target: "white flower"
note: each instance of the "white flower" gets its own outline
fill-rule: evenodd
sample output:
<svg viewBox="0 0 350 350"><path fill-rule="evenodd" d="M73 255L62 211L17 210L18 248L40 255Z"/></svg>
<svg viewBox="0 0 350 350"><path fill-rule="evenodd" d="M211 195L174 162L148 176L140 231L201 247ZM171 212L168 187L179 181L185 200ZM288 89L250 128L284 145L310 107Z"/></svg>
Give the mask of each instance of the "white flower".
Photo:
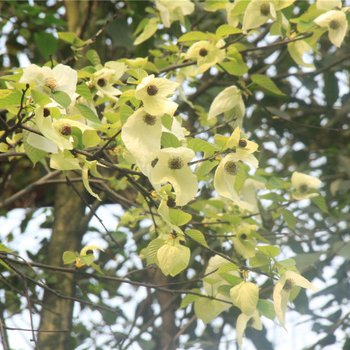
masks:
<svg viewBox="0 0 350 350"><path fill-rule="evenodd" d="M328 35L329 39L335 46L340 47L347 33L348 29L348 23L346 15L343 11L337 10L331 10L317 17L314 21L318 26L323 27L328 29Z"/></svg>
<svg viewBox="0 0 350 350"><path fill-rule="evenodd" d="M297 200L300 200L314 197L318 196L318 193L315 193L320 187L322 183L321 182L318 178L298 172L294 172L292 175L291 179L292 185L295 189L295 190L292 194L293 198Z"/></svg>
<svg viewBox="0 0 350 350"><path fill-rule="evenodd" d="M235 86L231 86L226 88L217 95L213 101L210 107L208 115L209 120L215 117L220 114L230 112L232 115L232 117L243 118L245 111L245 106L241 95L241 91Z"/></svg>
<svg viewBox="0 0 350 350"><path fill-rule="evenodd" d="M256 254L255 250L257 242L253 235L257 228L255 225L251 225L246 223L242 223L237 227L235 231L235 235L232 239L235 251L244 258L247 259L254 257Z"/></svg>
<svg viewBox="0 0 350 350"><path fill-rule="evenodd" d="M230 199L243 209L248 209L247 205L241 201L241 199L235 187L236 176L239 170L239 160L250 164L254 167L258 167L258 161L253 154L259 146L255 143L250 141L245 138L241 138L241 131L238 126L227 140L226 145L226 149L232 149L233 152L228 154L222 159L217 168L214 177L214 186L219 195Z"/></svg>
<svg viewBox="0 0 350 350"><path fill-rule="evenodd" d="M287 7L291 5L295 0L251 0L248 5L244 14L243 22L242 27L243 33L250 29L257 28L266 23L270 19L274 21L276 20L277 11Z"/></svg>
<svg viewBox="0 0 350 350"><path fill-rule="evenodd" d="M74 95L76 90L77 78L77 72L68 66L61 64L59 64L52 69L46 66L40 67L32 63L31 65L23 69L23 74L19 81L21 83L27 83L31 86L45 93L53 93L59 91L66 93L70 98L73 101L75 97Z"/></svg>
<svg viewBox="0 0 350 350"><path fill-rule="evenodd" d="M240 207L245 209L251 212L256 213L259 211L258 206L257 195L257 191L265 188L265 184L259 181L257 181L253 179L248 178L244 183L244 185L240 192L240 196L241 200L239 204Z"/></svg>
<svg viewBox="0 0 350 350"><path fill-rule="evenodd" d="M243 313L240 314L237 319L236 326L236 334L237 342L240 348L242 347L243 340L243 336L248 323L249 322L251 327L252 327L257 330L261 330L264 328L263 327L259 314L257 310L255 310L253 314L249 316ZM251 324L249 321L251 321L252 320Z"/></svg>
<svg viewBox="0 0 350 350"><path fill-rule="evenodd" d="M129 152L133 155L140 169L145 173L146 164L153 160L155 156L160 150L160 146L162 130L161 118L158 116L154 116L147 113L144 108L140 108L131 115L123 126L121 136L124 143Z"/></svg>
<svg viewBox="0 0 350 350"><path fill-rule="evenodd" d="M159 10L161 19L165 27L169 28L173 22L179 20L183 25L184 21L184 16L191 14L194 10L194 4L189 0L179 0L175 1L171 0L156 0L155 3L157 9Z"/></svg>
<svg viewBox="0 0 350 350"><path fill-rule="evenodd" d="M197 60L198 72L203 73L211 67L218 63L222 62L225 58L225 50L221 48L226 44L223 40L219 40L216 44L209 41L202 40L204 41L199 41L193 44L188 50L185 56L186 60L187 59Z"/></svg>
<svg viewBox="0 0 350 350"><path fill-rule="evenodd" d="M276 315L281 325L285 328L284 318L285 320L285 313L289 299L290 299L290 295L294 287L300 287L310 289L314 291L318 291L316 287L306 279L296 272L292 271L286 271L281 278L275 285L273 293L274 307Z"/></svg>
<svg viewBox="0 0 350 350"><path fill-rule="evenodd" d="M145 77L140 84L136 87L135 97L143 102L144 108L146 112L152 115L161 115L168 114L172 116L175 112L178 106L176 103L167 99L167 96L172 95L179 84L164 78L155 78L153 74L152 75Z"/></svg>
<svg viewBox="0 0 350 350"><path fill-rule="evenodd" d="M150 181L154 187L161 184L168 182L173 186L176 196L176 205L181 206L186 204L195 197L197 190L197 177L192 172L188 164L195 156L194 152L190 149L183 147L177 148L166 148L161 150L158 154L156 159L152 162L154 166L150 171Z"/></svg>
<svg viewBox="0 0 350 350"><path fill-rule="evenodd" d="M111 61L105 64L105 67L97 71L93 74L93 78L92 80L97 90L97 94L102 97L106 96L113 100L117 100L116 96L120 95L121 91L114 87L114 86L122 76L126 69L126 65L123 63Z"/></svg>

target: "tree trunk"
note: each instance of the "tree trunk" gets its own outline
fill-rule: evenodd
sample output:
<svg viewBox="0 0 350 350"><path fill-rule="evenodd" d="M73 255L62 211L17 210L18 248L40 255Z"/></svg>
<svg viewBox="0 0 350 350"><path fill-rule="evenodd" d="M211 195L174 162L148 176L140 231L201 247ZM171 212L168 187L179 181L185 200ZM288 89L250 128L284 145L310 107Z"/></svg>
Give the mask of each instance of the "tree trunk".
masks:
<svg viewBox="0 0 350 350"><path fill-rule="evenodd" d="M85 209L85 205L81 199L72 189L69 185L64 184L58 186L56 191L54 213L55 217L51 239L48 248L47 259L46 264L57 266L62 265L62 253L67 250L75 251L80 248L81 240L82 236L86 230L87 223L82 225ZM72 327L73 301L61 298L48 290L45 290L39 330L44 331L51 330L64 332L40 332L38 338L38 348L41 350L62 350L73 349L70 332ZM73 296L75 293L75 283L73 274L57 274L48 279L48 286L65 296ZM82 185L77 189L83 193Z"/></svg>

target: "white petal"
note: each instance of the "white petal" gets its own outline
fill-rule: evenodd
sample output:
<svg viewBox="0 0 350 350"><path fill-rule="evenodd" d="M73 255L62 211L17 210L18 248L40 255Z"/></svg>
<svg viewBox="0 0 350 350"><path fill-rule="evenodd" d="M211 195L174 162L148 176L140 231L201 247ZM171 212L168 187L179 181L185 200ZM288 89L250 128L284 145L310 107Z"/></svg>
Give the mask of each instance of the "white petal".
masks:
<svg viewBox="0 0 350 350"><path fill-rule="evenodd" d="M310 282L305 278L299 274L293 271L288 270L284 275L285 279L291 279L294 283L296 285L303 288L310 289L317 292L318 288Z"/></svg>
<svg viewBox="0 0 350 350"><path fill-rule="evenodd" d="M310 188L315 189L321 188L320 187L322 183L318 178L302 173L298 172L293 172L291 179L292 185L297 189L299 189L301 185L306 185Z"/></svg>
<svg viewBox="0 0 350 350"><path fill-rule="evenodd" d="M66 92L64 93L68 94L72 101L74 98L74 94L76 90L77 78L77 73L78 72L66 65L60 64L58 64L58 65L54 67L52 71L54 75L54 77L57 82L58 86L56 90Z"/></svg>
<svg viewBox="0 0 350 350"><path fill-rule="evenodd" d="M340 0L317 0L316 3L317 10L318 9L327 11L337 7L340 8L342 7L342 1Z"/></svg>

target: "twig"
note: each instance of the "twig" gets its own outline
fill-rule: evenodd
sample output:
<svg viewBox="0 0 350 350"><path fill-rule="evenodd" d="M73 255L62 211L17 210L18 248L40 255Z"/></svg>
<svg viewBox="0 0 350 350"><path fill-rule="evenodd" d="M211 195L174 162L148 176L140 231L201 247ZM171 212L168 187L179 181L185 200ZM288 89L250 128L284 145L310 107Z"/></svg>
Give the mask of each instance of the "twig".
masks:
<svg viewBox="0 0 350 350"><path fill-rule="evenodd" d="M38 180L33 183L29 184L28 186L6 199L0 202L0 208L3 208L9 205L21 197L22 197L30 192L37 186L51 178L57 176L60 172L61 171L57 170L47 174Z"/></svg>

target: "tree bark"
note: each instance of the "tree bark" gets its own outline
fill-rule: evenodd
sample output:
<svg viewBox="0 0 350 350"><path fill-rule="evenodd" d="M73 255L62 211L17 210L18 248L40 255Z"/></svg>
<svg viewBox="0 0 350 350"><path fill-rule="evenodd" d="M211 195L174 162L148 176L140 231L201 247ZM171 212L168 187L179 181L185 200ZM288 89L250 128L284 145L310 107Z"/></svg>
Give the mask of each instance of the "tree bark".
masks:
<svg viewBox="0 0 350 350"><path fill-rule="evenodd" d="M81 199L72 189L69 185L58 185L55 196L55 202L54 213L55 217L51 239L48 247L47 260L46 264L57 266L62 265L62 253L67 250L74 251L80 249L81 239L87 227L87 223L81 223L84 216L85 206ZM38 348L41 350L62 350L73 349L70 332L72 327L73 301L61 298L48 290L45 290L43 300L39 331L46 331L48 330L61 331L52 333L46 332L39 332L38 341ZM75 287L74 274L58 274L49 277L48 283L49 287L66 296L73 296L75 293ZM79 187L79 191L83 192L83 188Z"/></svg>

